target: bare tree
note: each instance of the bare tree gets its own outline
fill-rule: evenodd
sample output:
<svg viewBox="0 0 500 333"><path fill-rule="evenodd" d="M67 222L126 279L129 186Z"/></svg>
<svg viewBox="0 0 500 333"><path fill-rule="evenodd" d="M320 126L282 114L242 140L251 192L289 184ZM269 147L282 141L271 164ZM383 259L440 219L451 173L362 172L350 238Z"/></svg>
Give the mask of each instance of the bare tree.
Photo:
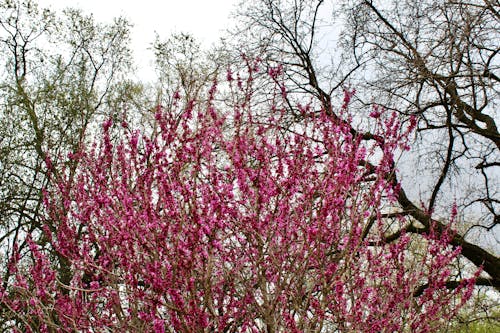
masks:
<svg viewBox="0 0 500 333"><path fill-rule="evenodd" d="M250 57L260 57L265 65L269 68L280 66L287 81L287 90L290 102L288 106L289 110L297 116L297 109L295 104L299 101L303 102L303 94L315 96L318 102L328 110L332 109L332 97L343 90L348 79L360 65L356 64L346 68L345 62L340 61L341 54L328 39L337 27L338 23L331 13L334 9L329 1L285 1L263 0L241 5L237 17L240 24L232 33L238 44L237 50L244 53Z"/></svg>
<svg viewBox="0 0 500 333"><path fill-rule="evenodd" d="M419 120L418 132L414 150L419 168L413 168L412 178L420 182L420 191L407 190L408 196L401 198L400 202L405 210L416 210L416 200L420 200L424 206L420 209L438 216L454 201L458 204L463 222L468 229L454 240L454 245L461 245L463 255L477 266L482 265L493 279L492 283L498 286L500 267L498 259L493 253L498 253L498 240L494 239L499 222L498 211L499 205L498 188L500 135L497 128L499 93L499 80L498 76L500 31L499 3L490 1L396 1L392 2L356 1L349 4L347 12L348 24L345 30L346 43L355 63L363 63L371 74L356 80L356 86L361 86L370 97L387 108L396 110L404 116L417 115ZM486 240L495 243L490 252L465 240L478 240L478 235L482 235L481 244L487 244ZM359 99L366 105L369 99Z"/></svg>
<svg viewBox="0 0 500 333"><path fill-rule="evenodd" d="M428 232L433 225L442 232L448 226L443 217L449 214L454 200L457 203L462 223L487 231L492 235L498 222L498 170L498 150L499 136L496 124L498 96L498 4L490 1L461 2L453 1L399 1L377 4L371 1L346 1L337 6L332 1L286 1L262 0L243 7L238 15L242 24L235 34L241 36L240 49L261 57L268 66L282 65L289 96L288 108L295 121L300 121L297 105L303 92L312 93L315 97L313 104L329 111L331 116L343 121L339 112L331 107L339 92L354 86L357 90L355 105L359 106L359 119L352 119L351 132L367 140L379 139L370 134L368 113L374 101L385 108L399 112L402 118L418 117L418 135L413 152L421 155L415 177L406 177L411 181L400 183L400 173L394 173L392 181L401 187L398 197L399 209L386 216L405 215L413 216L413 222L400 230L388 230L386 242L396 239L405 231L417 235ZM489 276L477 280L478 285L489 285L500 289L500 260L494 251L488 251L483 242L476 244L465 232L456 234L449 246L462 247L462 255L476 266L481 266ZM329 53L329 39L337 38L344 50L343 54ZM345 23L341 37L329 37L341 18ZM449 288L458 285L450 281ZM470 181L464 182L466 175Z"/></svg>

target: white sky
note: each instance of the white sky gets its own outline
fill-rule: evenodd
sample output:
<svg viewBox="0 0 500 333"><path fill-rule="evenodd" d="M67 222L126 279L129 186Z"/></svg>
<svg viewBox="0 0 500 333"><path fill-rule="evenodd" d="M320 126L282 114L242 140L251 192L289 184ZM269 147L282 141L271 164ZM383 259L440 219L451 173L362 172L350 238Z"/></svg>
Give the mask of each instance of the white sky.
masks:
<svg viewBox="0 0 500 333"><path fill-rule="evenodd" d="M82 8L85 13L92 13L98 22L111 22L114 17L123 16L129 20L133 25L131 37L135 60L141 77L149 77L151 70L147 68L153 59L152 53L148 49L153 41L156 31L162 39L166 39L172 32L190 32L207 47L221 36L221 31L229 27L229 14L239 0L124 0L38 0L39 7L49 7L58 10L68 7Z"/></svg>

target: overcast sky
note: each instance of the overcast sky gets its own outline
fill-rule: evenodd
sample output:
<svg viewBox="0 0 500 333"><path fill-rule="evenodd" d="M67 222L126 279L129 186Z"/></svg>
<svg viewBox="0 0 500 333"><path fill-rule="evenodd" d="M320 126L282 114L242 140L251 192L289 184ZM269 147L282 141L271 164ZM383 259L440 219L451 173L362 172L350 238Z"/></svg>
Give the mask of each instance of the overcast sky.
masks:
<svg viewBox="0 0 500 333"><path fill-rule="evenodd" d="M221 35L221 30L227 28L230 22L229 15L238 0L126 0L38 0L39 5L43 7L51 7L57 10L68 7L75 7L83 9L87 13L93 13L97 21L104 22L110 22L114 17L123 16L135 25L132 30L132 47L134 51L136 60L142 74L147 76L149 71L145 68L152 59L152 53L147 50L155 36L155 31L165 40L172 32L190 32L207 46L216 41Z"/></svg>

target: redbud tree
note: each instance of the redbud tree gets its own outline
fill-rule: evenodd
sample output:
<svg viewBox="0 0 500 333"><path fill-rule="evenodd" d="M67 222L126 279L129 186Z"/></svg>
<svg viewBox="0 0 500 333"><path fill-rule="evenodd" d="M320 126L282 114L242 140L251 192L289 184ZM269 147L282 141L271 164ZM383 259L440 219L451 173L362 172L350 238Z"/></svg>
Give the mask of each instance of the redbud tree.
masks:
<svg viewBox="0 0 500 333"><path fill-rule="evenodd" d="M53 186L45 192L46 223L57 228L44 228L44 235L27 235L29 252L15 254L10 260L11 277L0 290L1 312L5 319L3 329L19 332L375 332L432 332L455 313L470 295L473 281L468 279L451 291L445 287L452 272L450 265L461 249L448 247L453 231L426 232L417 243L409 233L389 241L385 236L409 219L395 213L394 200L398 190L391 181L395 157L408 146L408 138L415 124L402 125L395 116L377 108L373 113L372 141L352 132L348 103L351 93L347 92L337 117L309 106L299 107L303 121L298 125L285 125L280 102L284 90L278 84L267 105L253 103L252 70L250 66L246 81L228 71L227 81L210 88L207 101L193 101L181 106L182 95L176 94L170 107L157 106L153 129L142 132L108 120L104 123L101 139L68 156L68 162L79 163L76 174L61 170L52 176ZM217 103L217 96L227 95L231 95L230 111ZM268 109L265 117L257 117L256 107ZM121 133L116 141L113 133Z"/></svg>

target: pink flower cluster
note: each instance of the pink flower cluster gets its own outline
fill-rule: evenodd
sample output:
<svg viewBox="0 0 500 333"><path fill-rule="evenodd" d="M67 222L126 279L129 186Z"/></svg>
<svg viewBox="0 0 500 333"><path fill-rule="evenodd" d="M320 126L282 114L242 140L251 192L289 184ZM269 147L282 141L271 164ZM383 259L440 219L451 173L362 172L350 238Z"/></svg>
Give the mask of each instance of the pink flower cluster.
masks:
<svg viewBox="0 0 500 333"><path fill-rule="evenodd" d="M71 157L79 162L77 174L58 179L57 187L46 194L47 224L55 227L45 229L46 245L42 247L30 240L29 264L22 264L19 258L12 259L17 269L14 280L0 295L1 306L14 314L12 321L15 331L39 332L323 332L432 332L441 320L453 315L456 309L449 300L466 293L472 286L463 286L451 292L444 287L451 274L449 266L460 250L447 248L449 234L430 233L419 247L421 254L411 250L414 240L408 233L389 243L383 242L389 231L409 222L403 217L392 219L390 228L381 213L391 205L395 191L388 180L396 150L406 148L409 131L402 128L395 115L376 114L377 133L383 140L369 143L352 134L348 126L323 112L308 118L300 125L286 128L279 122L264 123L255 120L248 105L251 95L240 99L245 105L234 104L234 114L224 114L213 105L217 90L214 84L205 109L193 109L194 102L178 110L157 109L156 120L159 131L150 137L133 130L116 143L111 139L112 121L105 122L102 142ZM234 94L252 91L240 83L233 86L231 72L228 83ZM415 290L426 283L427 287L420 297L414 297ZM275 120L284 117L277 108L270 108L276 111ZM282 96L279 84L275 96ZM345 104L352 94L346 93Z"/></svg>

